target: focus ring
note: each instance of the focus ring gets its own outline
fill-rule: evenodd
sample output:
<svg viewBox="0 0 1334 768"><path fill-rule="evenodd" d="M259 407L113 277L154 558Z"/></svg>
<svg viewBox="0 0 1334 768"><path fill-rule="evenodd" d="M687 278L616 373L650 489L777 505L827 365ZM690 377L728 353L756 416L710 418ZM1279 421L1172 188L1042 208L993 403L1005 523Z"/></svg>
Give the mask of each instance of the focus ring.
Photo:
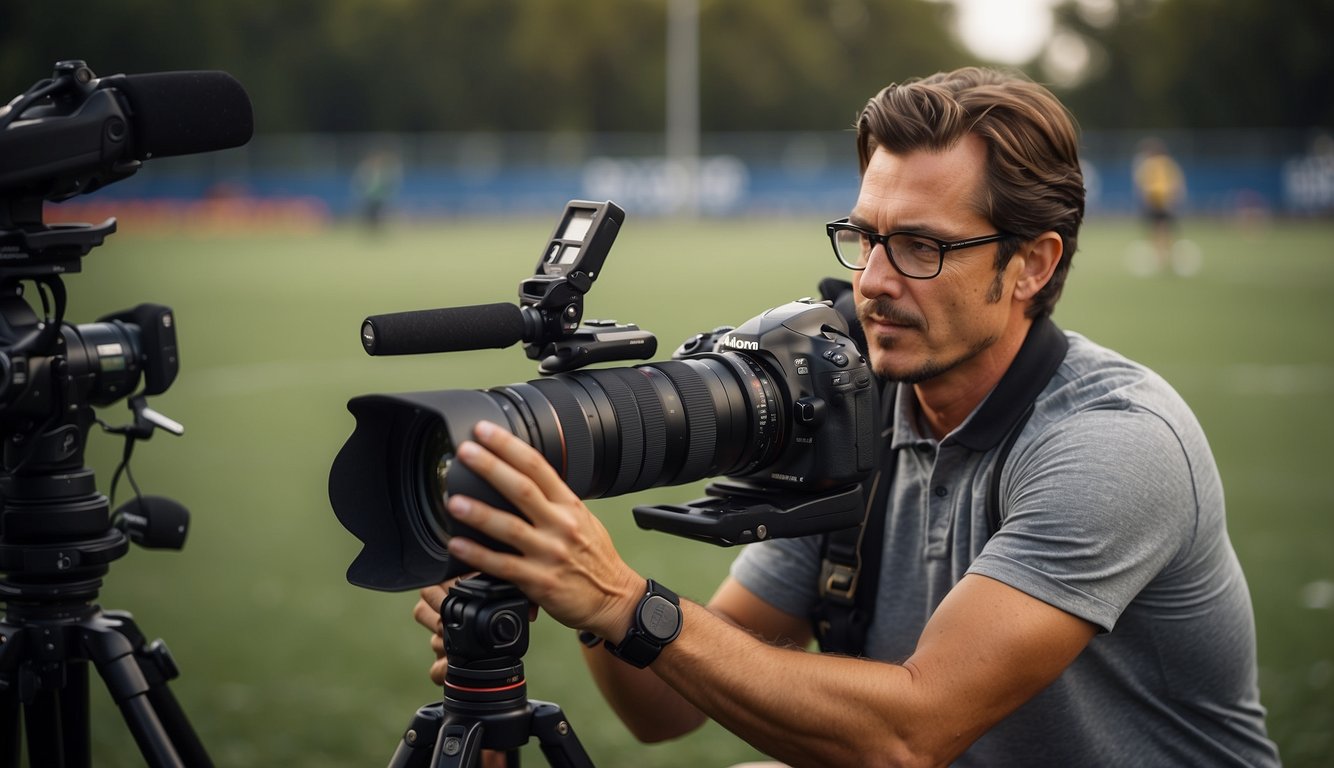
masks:
<svg viewBox="0 0 1334 768"><path fill-rule="evenodd" d="M635 396L626 382L611 371L597 370L578 375L588 378L600 385L611 403L617 421L610 427L620 431L620 453L615 480L604 495L614 496L629 492L640 475L643 459L644 443L642 422Z"/></svg>
<svg viewBox="0 0 1334 768"><path fill-rule="evenodd" d="M530 382L534 388L541 392L551 404L561 426L561 435L564 446L566 481L575 494L582 497L588 490L592 480L594 459L591 433L583 410L565 382L548 379L539 379Z"/></svg>
<svg viewBox="0 0 1334 768"><path fill-rule="evenodd" d="M679 394L686 414L688 441L687 454L680 471L673 479L673 483L688 482L707 476L717 450L717 413L707 386L697 370L686 364L676 360L653 364L674 383Z"/></svg>
<svg viewBox="0 0 1334 768"><path fill-rule="evenodd" d="M654 387L638 369L613 369L609 372L628 385L633 394L640 413L643 432L644 455L640 472L636 481L628 491L640 490L660 484L661 476L666 453L666 426L665 417Z"/></svg>

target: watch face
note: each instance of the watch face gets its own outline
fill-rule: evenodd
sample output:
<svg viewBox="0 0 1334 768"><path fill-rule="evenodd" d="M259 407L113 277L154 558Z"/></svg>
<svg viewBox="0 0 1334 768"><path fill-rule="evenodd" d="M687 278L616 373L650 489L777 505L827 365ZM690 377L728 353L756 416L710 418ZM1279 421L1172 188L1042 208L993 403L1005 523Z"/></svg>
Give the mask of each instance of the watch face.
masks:
<svg viewBox="0 0 1334 768"><path fill-rule="evenodd" d="M661 595L651 595L641 603L639 619L644 631L651 637L660 642L664 642L674 639L680 628L680 608Z"/></svg>

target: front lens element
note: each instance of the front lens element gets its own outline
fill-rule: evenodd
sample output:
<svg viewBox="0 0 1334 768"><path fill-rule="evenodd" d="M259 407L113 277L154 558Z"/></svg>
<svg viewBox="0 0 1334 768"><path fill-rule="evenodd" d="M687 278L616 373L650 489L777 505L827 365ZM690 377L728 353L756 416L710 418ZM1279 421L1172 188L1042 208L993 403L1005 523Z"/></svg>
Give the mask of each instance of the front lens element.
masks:
<svg viewBox="0 0 1334 768"><path fill-rule="evenodd" d="M413 518L427 540L432 541L443 547L451 535L452 519L444 506L449 492L449 473L455 458L455 449L443 424L435 420L424 429L416 450L419 482L413 484L423 493L419 505L420 513Z"/></svg>

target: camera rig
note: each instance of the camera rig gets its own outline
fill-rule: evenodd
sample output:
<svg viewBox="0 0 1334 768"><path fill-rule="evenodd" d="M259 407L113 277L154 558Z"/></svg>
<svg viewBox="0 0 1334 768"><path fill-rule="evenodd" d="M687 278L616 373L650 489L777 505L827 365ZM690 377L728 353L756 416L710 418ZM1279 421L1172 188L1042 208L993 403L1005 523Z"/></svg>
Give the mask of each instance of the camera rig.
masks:
<svg viewBox="0 0 1334 768"><path fill-rule="evenodd" d="M339 521L366 545L348 570L348 579L359 586L393 591L437 583L461 572L445 551L444 542L458 531L493 544L443 511L444 497L464 493L503 509L513 508L453 457L453 447L469 437L477 421L488 420L506 427L540 451L581 498L609 496L712 477L726 477L706 487L706 496L687 504L638 505L633 512L639 526L725 546L783 537L793 537L859 525L864 510L861 480L871 472L877 449L874 380L843 316L826 303L805 299L777 307L736 328L724 327L688 340L668 362L618 369L574 370L590 363L652 356L657 340L636 326L583 320L583 298L599 273L625 216L613 202L570 201L538 260L534 276L520 282L519 303L422 310L367 317L360 338L369 355L391 355L506 347L524 341L529 358L540 360L543 379L484 390L461 390L361 396L348 402L358 426L337 456L330 474L330 499Z"/></svg>
<svg viewBox="0 0 1334 768"><path fill-rule="evenodd" d="M254 126L248 96L234 79L222 72L180 72L98 78L82 60L58 61L51 76L0 108L0 436L4 442L0 479L0 653L0 766L18 766L23 731L31 766L90 766L89 665L97 667L147 763L152 766L209 766L210 759L166 683L179 674L163 641L147 642L128 612L104 611L95 602L111 563L127 554L131 540L146 547L181 549L186 536L189 512L174 500L141 494L129 468L134 445L160 429L179 435L184 428L147 406L147 398L167 391L179 371L175 315L166 305L145 304L81 325L66 322L68 300L62 276L82 271L82 258L117 230L114 217L99 224L45 224L42 208L132 176L148 158L225 149L248 142ZM111 487L112 498L123 473L135 496L113 512L83 460L87 437L94 422L126 441ZM129 424L111 427L96 417L93 408L126 399L133 415Z"/></svg>
<svg viewBox="0 0 1334 768"><path fill-rule="evenodd" d="M465 494L504 510L518 511L454 457L455 446L470 438L478 421L493 421L540 451L581 499L612 495L725 475L706 487L707 497L684 505L638 506L634 511L638 525L724 546L857 526L863 517L862 480L873 467L878 443L874 380L844 318L827 303L804 299L775 308L735 328L719 328L688 340L669 361L624 368L577 370L591 363L650 357L657 341L636 326L583 320L583 298L596 278L625 215L613 202L569 202L531 276L519 284L520 305L494 304L371 316L362 323L361 342L370 355L499 348L522 342L546 378L487 389L361 396L347 404L358 424L331 467L329 493L338 520L365 545L347 572L351 584L392 591L439 583L470 569L450 559L444 543L457 534L494 548L503 546L454 519L443 507L449 494ZM535 735L552 765L591 765L557 705L527 700L522 666L528 601L511 585L483 575L456 581L441 609L449 657L443 701L419 709L395 754L391 766L477 765L482 747L511 754Z"/></svg>

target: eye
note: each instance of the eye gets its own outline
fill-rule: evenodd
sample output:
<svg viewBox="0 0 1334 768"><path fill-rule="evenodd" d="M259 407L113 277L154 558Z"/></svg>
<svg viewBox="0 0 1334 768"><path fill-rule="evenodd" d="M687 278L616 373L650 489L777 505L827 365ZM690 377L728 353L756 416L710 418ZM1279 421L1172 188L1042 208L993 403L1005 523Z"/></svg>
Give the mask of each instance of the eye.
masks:
<svg viewBox="0 0 1334 768"><path fill-rule="evenodd" d="M911 236L907 238L909 252L916 256L929 255L935 255L939 249L936 242Z"/></svg>
<svg viewBox="0 0 1334 768"><path fill-rule="evenodd" d="M939 247L935 241L906 233L898 233L893 236L891 241L894 253L902 257L927 260L935 260L939 253Z"/></svg>

